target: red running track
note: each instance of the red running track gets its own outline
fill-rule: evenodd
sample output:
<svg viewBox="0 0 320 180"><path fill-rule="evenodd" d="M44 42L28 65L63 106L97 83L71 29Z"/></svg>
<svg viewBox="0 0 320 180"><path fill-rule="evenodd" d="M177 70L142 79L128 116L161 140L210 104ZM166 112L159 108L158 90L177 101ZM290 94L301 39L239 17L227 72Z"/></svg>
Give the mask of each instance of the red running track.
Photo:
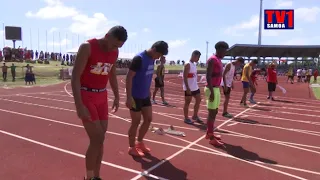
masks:
<svg viewBox="0 0 320 180"><path fill-rule="evenodd" d="M127 154L128 142L126 134L130 124L129 112L125 107L124 77L119 76L119 82L121 98L121 107L115 115L110 115L109 130L106 135L105 154L101 171L104 179L171 179L175 180L248 179L270 179L274 180L293 179L320 179L320 147L319 143L320 133L320 112L318 108L320 102L309 96L307 84L287 84L283 79L279 83L288 90L284 96L278 89L276 95L277 101L273 102L266 100L266 85L265 81L259 81L258 92L255 98L260 103L246 110L238 105L241 94L241 84L237 81L229 106L230 113L239 116L229 120L222 117L220 111L217 117L216 126L222 125L218 132L226 144L225 148L214 148L203 138L204 128L199 125L187 125L183 123L182 109L183 105L183 95L180 78L172 75L166 78L165 93L167 100L174 107L166 107L159 105L153 105L154 115L153 126L166 128L172 125L177 129L186 133L186 137L181 137L165 135L157 135L149 131L145 140L152 150L152 155L142 159L134 159ZM76 117L73 98L64 91L71 92L70 84L66 82L61 84L45 87L6 89L0 89L0 125L1 167L0 176L4 179L9 178L30 180L35 179L81 179L84 173L84 156L88 141L81 123ZM205 119L207 112L203 101L199 113L200 118ZM110 105L114 96L110 92ZM147 170L148 175L141 174Z"/></svg>

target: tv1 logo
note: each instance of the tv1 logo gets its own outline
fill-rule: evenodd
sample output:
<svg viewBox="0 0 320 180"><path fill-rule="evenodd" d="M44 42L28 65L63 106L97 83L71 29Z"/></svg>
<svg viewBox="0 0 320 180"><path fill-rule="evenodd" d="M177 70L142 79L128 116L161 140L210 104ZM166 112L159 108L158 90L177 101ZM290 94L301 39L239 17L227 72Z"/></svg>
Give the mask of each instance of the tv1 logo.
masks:
<svg viewBox="0 0 320 180"><path fill-rule="evenodd" d="M274 30L289 29L293 30L294 28L294 10L292 9L268 9L264 10L264 29L269 30Z"/></svg>

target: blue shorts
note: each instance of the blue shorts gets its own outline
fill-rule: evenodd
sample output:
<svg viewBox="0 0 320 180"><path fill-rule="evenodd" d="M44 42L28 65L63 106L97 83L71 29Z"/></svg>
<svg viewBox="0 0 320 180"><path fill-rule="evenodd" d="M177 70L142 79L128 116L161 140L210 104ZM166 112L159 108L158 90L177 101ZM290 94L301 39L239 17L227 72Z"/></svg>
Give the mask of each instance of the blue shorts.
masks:
<svg viewBox="0 0 320 180"><path fill-rule="evenodd" d="M249 88L249 82L243 81L242 80L243 88Z"/></svg>

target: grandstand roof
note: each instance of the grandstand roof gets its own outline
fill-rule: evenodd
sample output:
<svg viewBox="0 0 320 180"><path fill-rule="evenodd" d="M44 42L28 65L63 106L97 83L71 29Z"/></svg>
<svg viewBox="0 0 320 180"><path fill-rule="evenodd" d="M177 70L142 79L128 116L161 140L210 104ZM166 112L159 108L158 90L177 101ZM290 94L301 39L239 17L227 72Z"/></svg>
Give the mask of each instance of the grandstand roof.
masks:
<svg viewBox="0 0 320 180"><path fill-rule="evenodd" d="M236 56L257 57L279 57L277 58L286 57L310 57L314 58L315 57L319 57L320 53L320 45L264 45L244 44L236 44L229 48L227 52L226 56L231 56L235 57Z"/></svg>

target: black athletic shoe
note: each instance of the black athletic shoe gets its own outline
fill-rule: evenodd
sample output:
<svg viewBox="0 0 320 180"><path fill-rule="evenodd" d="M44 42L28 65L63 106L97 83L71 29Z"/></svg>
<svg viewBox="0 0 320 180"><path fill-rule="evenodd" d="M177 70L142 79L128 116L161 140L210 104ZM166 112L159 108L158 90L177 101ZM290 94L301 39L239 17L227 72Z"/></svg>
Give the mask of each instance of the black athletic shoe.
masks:
<svg viewBox="0 0 320 180"><path fill-rule="evenodd" d="M101 178L97 177L93 177L93 178L88 179L90 180L103 180ZM88 180L85 178L84 176L84 180Z"/></svg>

